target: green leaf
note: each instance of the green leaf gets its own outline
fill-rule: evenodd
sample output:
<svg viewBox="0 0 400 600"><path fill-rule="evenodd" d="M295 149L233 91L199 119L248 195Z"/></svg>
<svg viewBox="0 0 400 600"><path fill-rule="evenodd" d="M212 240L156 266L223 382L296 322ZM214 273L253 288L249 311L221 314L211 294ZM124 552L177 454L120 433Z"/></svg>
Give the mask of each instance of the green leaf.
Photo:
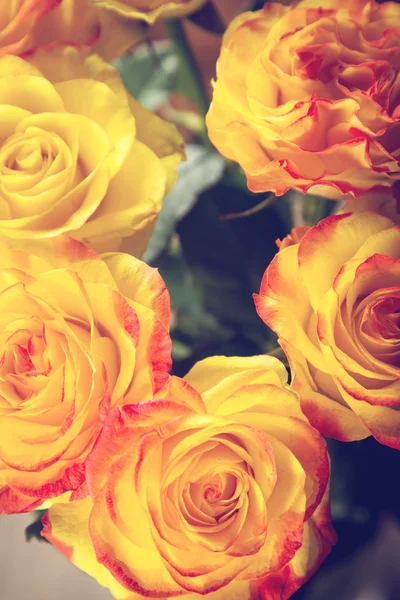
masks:
<svg viewBox="0 0 400 600"><path fill-rule="evenodd" d="M259 290L261 279L265 270L277 251L275 240L287 234L287 225L279 212L282 199L256 212L252 209L260 204L261 196L237 186L235 181L228 184L224 179L201 194L188 214L180 220L167 248L154 260L153 265L158 267L170 292L173 317L172 337L174 348L174 373L183 376L199 360L211 355L248 356L272 351L277 345L276 335L257 316L252 295ZM246 216L227 221L222 217L228 212Z"/></svg>
<svg viewBox="0 0 400 600"><path fill-rule="evenodd" d="M155 229L144 256L145 262L153 262L162 252L166 247L179 221L192 209L198 198L199 194L215 185L222 177L224 169L224 158L211 148L205 148L199 145L190 144L186 146L187 162L180 164L177 183L174 188L165 199L157 221Z"/></svg>
<svg viewBox="0 0 400 600"><path fill-rule="evenodd" d="M193 54L192 48L188 40L187 35L180 20L165 20L164 25L172 42L179 61L179 65L175 89L175 91L182 94L193 101L197 106L201 114L205 116L208 111L210 102L202 80L202 75L197 62ZM203 141L206 146L210 144L204 128Z"/></svg>
<svg viewBox="0 0 400 600"><path fill-rule="evenodd" d="M174 373L181 376L185 375L195 362L208 355L226 353L218 350L218 346L226 346L235 335L234 331L219 324L216 318L205 310L196 291L191 272L183 258L178 236L175 235L164 253L155 262L166 284L170 294L173 317L171 335L173 342Z"/></svg>
<svg viewBox="0 0 400 600"><path fill-rule="evenodd" d="M173 348L172 352L173 360L177 361L182 360L189 358L192 353L192 349L190 344L185 343L177 339L173 340Z"/></svg>
<svg viewBox="0 0 400 600"><path fill-rule="evenodd" d="M258 251L265 246L265 229L259 232L252 226L250 230L245 226L246 238L243 237L244 231L240 224L249 220L243 219L232 222L222 220L217 204L225 196L226 204L235 209L234 195L240 196L242 201L240 205L249 205L249 196L247 191L243 199L243 192L219 184L203 194L192 210L178 225L178 229L185 259L187 263L192 277L194 289L205 312L213 315L219 326L233 332L233 338L242 340L243 347L252 348L252 354L266 350L268 338L275 339L274 334L270 333L256 313L252 293L258 290L262 273L269 261L268 256L263 252L262 268L255 275L253 250ZM263 244L257 242L259 233ZM254 217L260 219L260 214Z"/></svg>
<svg viewBox="0 0 400 600"><path fill-rule="evenodd" d="M179 64L179 60L172 45L169 41L160 41L150 44L143 44L133 51L113 63L120 73L127 90L147 108L153 110L166 102L170 94L175 88Z"/></svg>
<svg viewBox="0 0 400 600"><path fill-rule="evenodd" d="M214 189L213 200L219 213L219 221L223 217L226 230L233 239L238 252L240 253L247 279L249 280L252 292L258 292L263 274L270 262L277 252L276 239L284 237L288 233L287 224L281 212L283 198L279 198L274 202L269 203L260 211L255 209L259 207L265 196L258 194L229 185L223 181ZM236 212L241 218L225 220L227 214L233 215ZM285 207L282 213L286 213Z"/></svg>

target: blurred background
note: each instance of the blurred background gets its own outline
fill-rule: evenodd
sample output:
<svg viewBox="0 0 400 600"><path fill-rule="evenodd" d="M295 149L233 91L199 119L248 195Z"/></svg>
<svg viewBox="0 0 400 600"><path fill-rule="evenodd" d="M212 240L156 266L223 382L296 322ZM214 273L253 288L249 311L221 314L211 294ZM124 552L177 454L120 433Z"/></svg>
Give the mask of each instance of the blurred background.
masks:
<svg viewBox="0 0 400 600"><path fill-rule="evenodd" d="M294 226L311 225L339 208L339 203L288 193L276 202L274 197L249 193L239 168L223 160L207 140L204 124L204 116L211 97L211 84L221 43L221 33L228 22L242 10L259 8L263 3L245 0L214 0L217 11L199 14L185 21L180 31L173 22L156 24L151 33L151 42L144 44L116 63L127 88L146 106L177 125L183 134L187 144L188 162L181 166L177 185L166 200L145 257L146 261L159 268L171 294L174 373L182 376L200 359L214 354L247 355L272 352L284 361L273 333L266 328L255 312L251 293L257 292L265 269L276 252L275 239L284 237ZM400 473L400 454L369 439L351 444L329 443L332 462L332 514L339 541L324 565L313 579L294 596L292 600L400 600L400 488L396 479ZM40 538L40 523L34 523L38 514L0 517L0 600L110 600L110 595L93 580L71 565L61 554ZM175 45L182 31L196 61L190 66L181 61ZM192 77L194 68L203 84L200 89ZM26 527L30 541L25 540Z"/></svg>

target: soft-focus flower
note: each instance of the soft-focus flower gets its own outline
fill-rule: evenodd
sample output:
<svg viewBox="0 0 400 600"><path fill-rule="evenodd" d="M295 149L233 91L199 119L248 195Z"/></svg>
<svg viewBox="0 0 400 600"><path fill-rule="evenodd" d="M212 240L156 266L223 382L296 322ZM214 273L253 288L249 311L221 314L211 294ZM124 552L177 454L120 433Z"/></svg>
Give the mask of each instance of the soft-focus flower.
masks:
<svg viewBox="0 0 400 600"><path fill-rule="evenodd" d="M152 25L158 18L174 18L186 16L201 8L208 0L90 0L88 1L99 7L112 11L123 17L137 20L141 20Z"/></svg>
<svg viewBox="0 0 400 600"><path fill-rule="evenodd" d="M24 512L74 489L78 495L85 480L84 462L96 439L102 422L110 409L118 403L147 401L158 394L167 383L170 366L169 297L164 284L156 270L129 255L112 253L101 259L80 242L62 236L51 241L1 241L0 253L0 512L11 513Z"/></svg>
<svg viewBox="0 0 400 600"><path fill-rule="evenodd" d="M59 4L60 0L6 0L1 3L0 8L0 56L7 53L17 54L26 49L29 43L31 37L31 33L38 21L49 11Z"/></svg>
<svg viewBox="0 0 400 600"><path fill-rule="evenodd" d="M76 502L53 505L45 518L44 535L76 564L110 589L116 600L137 600L142 597L197 599L200 593L214 600L287 599L318 567L329 551L334 540L327 497L329 463L324 440L307 422L301 412L297 395L288 390L286 369L275 358L262 356L253 358L213 357L198 363L183 381L174 381L164 399L124 406L111 412L87 465L89 497Z"/></svg>
<svg viewBox="0 0 400 600"><path fill-rule="evenodd" d="M299 244L284 248L276 256L266 271L256 303L259 315L278 335L280 343L288 357L294 378L293 387L300 395L302 408L308 419L323 435L346 441L362 439L372 434L379 442L400 449L400 228L390 219L374 212L364 211L360 213L336 215L325 219L308 231Z"/></svg>
<svg viewBox="0 0 400 600"><path fill-rule="evenodd" d="M66 232L97 250L117 250L125 238L125 247L138 257L143 253L165 195L175 181L177 165L182 158L182 140L175 127L154 116L127 94L117 71L98 57L71 47L58 46L50 50L41 50L29 56L29 61L12 55L0 57L0 233L13 238L50 238Z"/></svg>
<svg viewBox="0 0 400 600"><path fill-rule="evenodd" d="M32 32L29 48L36 48L54 42L72 43L89 45L93 52L98 53L104 60L112 60L121 56L129 49L143 41L148 37L148 29L145 24L138 22L134 24L128 22L116 13L96 5L88 0L61 0L56 8L46 13L44 17L39 20Z"/></svg>
<svg viewBox="0 0 400 600"><path fill-rule="evenodd" d="M288 8L278 3L267 3L262 10L240 14L232 23L226 32L217 71L218 77L207 122L211 140L226 157L238 162L245 171L250 189L257 192L271 190L280 196L292 187L305 192L315 186L326 186L357 196L378 186L390 186L400 178L399 160L400 156L400 5L393 2L378 3L365 0L307 0Z"/></svg>
<svg viewBox="0 0 400 600"><path fill-rule="evenodd" d="M146 28L137 23L134 27L116 14L95 6L87 0L4 0L0 6L0 56L7 54L20 55L29 50L51 43L58 42L90 45L94 51L101 55L104 59L109 60L119 57L127 50L145 39L146 35Z"/></svg>

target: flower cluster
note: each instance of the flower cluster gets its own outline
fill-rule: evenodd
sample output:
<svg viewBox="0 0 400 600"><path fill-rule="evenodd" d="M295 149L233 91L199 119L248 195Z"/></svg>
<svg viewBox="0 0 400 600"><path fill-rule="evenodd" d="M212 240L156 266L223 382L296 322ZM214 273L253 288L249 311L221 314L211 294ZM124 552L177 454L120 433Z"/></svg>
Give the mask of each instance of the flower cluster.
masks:
<svg viewBox="0 0 400 600"><path fill-rule="evenodd" d="M173 375L169 293L159 272L142 260L164 200L175 184L178 164L185 158L183 138L176 127L147 110L127 91L116 68L108 63L145 38L156 19L179 18L207 8L205 0L16 0L0 7L0 515L45 509L42 535L80 568L110 590L115 600L170 598L224 600L286 600L315 573L335 542L329 503L330 460L323 435L347 442L372 436L381 443L400 450L400 124L400 6L392 2L302 0L291 7L269 1L262 10L240 14L225 31L211 107L207 119L210 139L226 157L242 165L252 191L332 193L344 201L340 211L310 225L299 224L282 240L254 298L258 315L277 335L290 369L268 354L249 357L212 356L195 363L184 378Z"/></svg>

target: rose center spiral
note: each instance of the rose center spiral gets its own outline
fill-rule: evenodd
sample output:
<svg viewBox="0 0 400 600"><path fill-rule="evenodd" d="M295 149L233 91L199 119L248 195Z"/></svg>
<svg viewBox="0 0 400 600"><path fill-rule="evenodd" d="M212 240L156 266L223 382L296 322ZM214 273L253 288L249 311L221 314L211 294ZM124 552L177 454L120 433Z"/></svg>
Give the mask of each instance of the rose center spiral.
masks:
<svg viewBox="0 0 400 600"><path fill-rule="evenodd" d="M21 327L9 333L4 332L4 342L3 351L0 357L0 388L7 388L8 394L1 394L8 398L14 399L13 406L25 401L40 390L44 383L43 379L47 376L51 368L47 355L47 347L41 324L33 318L30 323L20 323Z"/></svg>
<svg viewBox="0 0 400 600"><path fill-rule="evenodd" d="M375 332L376 336L385 340L400 341L400 290L399 295L386 297L371 305L366 308L364 319L364 328L368 331Z"/></svg>
<svg viewBox="0 0 400 600"><path fill-rule="evenodd" d="M53 150L50 145L49 140L40 136L26 137L20 134L11 137L3 147L0 153L0 163L3 174L19 173L21 175L33 175L44 170L53 157Z"/></svg>

